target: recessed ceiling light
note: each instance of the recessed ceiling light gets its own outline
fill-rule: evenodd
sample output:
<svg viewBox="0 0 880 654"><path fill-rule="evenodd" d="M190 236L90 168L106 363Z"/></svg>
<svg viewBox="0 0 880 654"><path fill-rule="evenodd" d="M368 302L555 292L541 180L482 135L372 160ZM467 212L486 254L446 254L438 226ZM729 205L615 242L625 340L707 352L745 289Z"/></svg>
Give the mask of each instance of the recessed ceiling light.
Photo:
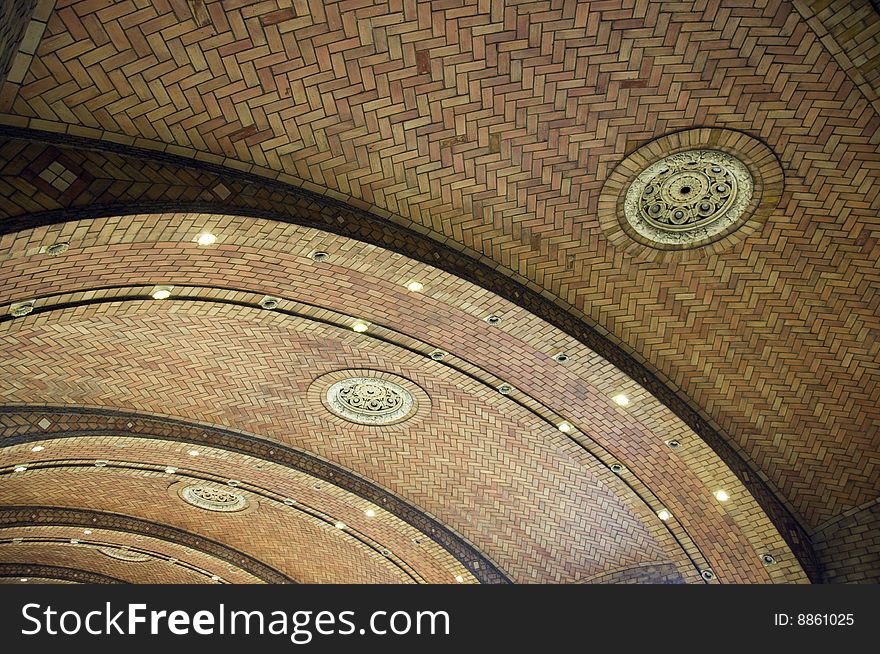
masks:
<svg viewBox="0 0 880 654"><path fill-rule="evenodd" d="M560 363L567 363L569 360L569 355L563 352L560 352L553 356L554 360Z"/></svg>
<svg viewBox="0 0 880 654"><path fill-rule="evenodd" d="M201 246L208 246L212 245L217 242L217 238L215 235L208 232L204 232L199 234L197 238L197 243Z"/></svg>
<svg viewBox="0 0 880 654"><path fill-rule="evenodd" d="M94 465L97 467L105 467L109 464L107 460L97 460Z"/></svg>
<svg viewBox="0 0 880 654"><path fill-rule="evenodd" d="M424 289L424 285L417 281L410 281L406 286L409 291L414 292L420 292Z"/></svg>
<svg viewBox="0 0 880 654"><path fill-rule="evenodd" d="M194 450L189 450L188 454L191 456L199 456L200 454L201 453L197 450L193 449Z"/></svg>
<svg viewBox="0 0 880 654"><path fill-rule="evenodd" d="M39 452L44 450L45 449L44 446L38 445L31 448L32 453L33 452Z"/></svg>
<svg viewBox="0 0 880 654"><path fill-rule="evenodd" d="M376 513L373 509L368 509L365 511L365 515L370 518L375 517Z"/></svg>
<svg viewBox="0 0 880 654"><path fill-rule="evenodd" d="M671 513L666 509L662 509L657 512L658 519L659 518L663 521L668 521L671 517Z"/></svg>
<svg viewBox="0 0 880 654"><path fill-rule="evenodd" d="M456 575L455 580L459 583L463 583L464 581L464 579L462 575Z"/></svg>
<svg viewBox="0 0 880 654"><path fill-rule="evenodd" d="M624 394L621 393L616 395L612 398L614 402L620 406L627 406L630 402L629 398Z"/></svg>
<svg viewBox="0 0 880 654"><path fill-rule="evenodd" d="M260 300L259 305L264 309L268 310L272 310L276 309L279 305L281 299L277 297L267 295Z"/></svg>
<svg viewBox="0 0 880 654"><path fill-rule="evenodd" d="M494 314L492 314L484 318L485 322L486 322L491 325L496 325L500 324L501 320L502 319L498 316Z"/></svg>
<svg viewBox="0 0 880 654"><path fill-rule="evenodd" d="M165 468L165 473L170 474L174 474L176 473L178 469L177 468L172 466L169 466Z"/></svg>
<svg viewBox="0 0 880 654"><path fill-rule="evenodd" d="M79 544L81 540L73 538L68 541L72 544Z"/></svg>
<svg viewBox="0 0 880 654"><path fill-rule="evenodd" d="M318 262L323 262L328 260L330 256L328 252L322 251L316 251L309 255L309 256L313 261Z"/></svg>
<svg viewBox="0 0 880 654"><path fill-rule="evenodd" d="M86 529L84 531L83 529L83 534L87 535L91 535L93 533L92 530Z"/></svg>
<svg viewBox="0 0 880 654"><path fill-rule="evenodd" d="M57 256L66 252L69 248L69 243L65 242L57 242L48 247L46 251L50 256Z"/></svg>
<svg viewBox="0 0 880 654"><path fill-rule="evenodd" d="M14 317L22 317L31 313L34 309L35 300L30 300L23 302L13 303L10 307L9 313Z"/></svg>
<svg viewBox="0 0 880 654"><path fill-rule="evenodd" d="M353 330L358 333L362 333L367 331L369 327L368 323L361 321L356 321L352 326Z"/></svg>
<svg viewBox="0 0 880 654"><path fill-rule="evenodd" d="M432 360L439 361L443 360L449 353L441 349L435 349L429 355Z"/></svg>
<svg viewBox="0 0 880 654"><path fill-rule="evenodd" d="M221 581L221 579L219 576L215 575L214 575L210 578L214 581L218 581L217 582Z"/></svg>
<svg viewBox="0 0 880 654"><path fill-rule="evenodd" d="M514 389L512 385L506 383L500 384L496 390L503 395L508 395L512 393Z"/></svg>
<svg viewBox="0 0 880 654"><path fill-rule="evenodd" d="M15 472L23 472L27 470L27 466L25 465L19 465L14 468Z"/></svg>
<svg viewBox="0 0 880 654"><path fill-rule="evenodd" d="M564 421L558 424L558 430L564 433L568 433L572 431L573 427L570 422Z"/></svg>
<svg viewBox="0 0 880 654"><path fill-rule="evenodd" d="M335 527L338 529L344 530L346 528L346 524L340 521L338 521L335 523Z"/></svg>
<svg viewBox="0 0 880 654"><path fill-rule="evenodd" d="M725 490L719 489L714 492L715 498L720 502L727 502L730 498L729 494Z"/></svg>
<svg viewBox="0 0 880 654"><path fill-rule="evenodd" d="M289 506L293 506L297 503L295 499L289 498L285 498L283 501L284 504Z"/></svg>
<svg viewBox="0 0 880 654"><path fill-rule="evenodd" d="M172 287L168 286L157 286L153 291L151 295L153 299L158 300L163 300L169 298L171 295L171 291Z"/></svg>

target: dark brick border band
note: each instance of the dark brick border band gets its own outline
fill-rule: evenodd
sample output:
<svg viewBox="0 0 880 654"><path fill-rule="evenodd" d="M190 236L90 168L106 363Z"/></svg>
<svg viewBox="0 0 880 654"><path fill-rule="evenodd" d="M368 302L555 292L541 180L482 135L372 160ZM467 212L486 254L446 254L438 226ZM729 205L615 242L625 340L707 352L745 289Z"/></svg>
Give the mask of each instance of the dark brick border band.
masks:
<svg viewBox="0 0 880 654"><path fill-rule="evenodd" d="M0 448L43 440L72 437L113 435L125 437L154 439L196 444L239 453L280 464L321 479L376 504L427 535L466 567L480 583L511 583L510 579L484 555L447 527L404 500L360 477L329 462L288 446L225 429L204 426L175 419L102 409L32 406L0 406L0 415L12 415L25 413L39 414L48 418L54 424L48 430L28 432L2 438ZM60 416L87 416L108 419L105 429L70 429L58 426Z"/></svg>
<svg viewBox="0 0 880 654"><path fill-rule="evenodd" d="M296 582L284 574L248 555L214 541L181 529L119 514L91 510L41 506L0 506L0 527L59 526L95 527L153 537L193 549L229 563L269 583L287 584Z"/></svg>
<svg viewBox="0 0 880 654"><path fill-rule="evenodd" d="M720 432L693 406L684 394L671 389L656 373L601 330L502 272L429 236L324 196L272 179L181 156L116 143L10 126L0 126L0 137L30 143L45 144L46 149L70 148L75 156L96 159L96 168L105 168L99 160L113 157L170 167L165 173L168 179L186 180L199 175L215 176L209 187L222 183L233 192L224 200L215 199L206 187L186 189L185 180L167 197L148 195L138 198L126 197L124 187L141 185L133 182L113 184L87 176L63 208L0 217L0 235L53 224L112 216L151 213L211 213L239 215L311 227L378 246L446 271L494 293L536 315L599 354L645 388L703 439L747 488L783 536L811 580L820 581L822 572L806 531L784 503ZM108 197L108 189L122 195Z"/></svg>
<svg viewBox="0 0 880 654"><path fill-rule="evenodd" d="M129 583L114 577L90 571L68 567L37 564L20 564L0 563L0 577L11 578L11 577L26 578L30 577L68 581L85 584L127 584Z"/></svg>

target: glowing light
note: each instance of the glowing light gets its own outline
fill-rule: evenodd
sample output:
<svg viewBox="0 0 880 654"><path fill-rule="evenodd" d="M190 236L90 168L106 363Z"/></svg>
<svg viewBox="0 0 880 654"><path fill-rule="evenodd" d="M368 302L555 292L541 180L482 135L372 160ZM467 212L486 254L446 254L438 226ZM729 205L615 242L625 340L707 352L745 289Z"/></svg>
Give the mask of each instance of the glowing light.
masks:
<svg viewBox="0 0 880 654"><path fill-rule="evenodd" d="M670 512L669 511L665 509L661 509L661 510L657 512L657 516L663 521L667 521L672 517Z"/></svg>
<svg viewBox="0 0 880 654"><path fill-rule="evenodd" d="M714 492L714 495L719 502L727 502L730 498L729 494L725 490L719 489Z"/></svg>
<svg viewBox="0 0 880 654"><path fill-rule="evenodd" d="M407 289L412 292L420 292L424 289L424 285L417 281L410 281L407 285Z"/></svg>
<svg viewBox="0 0 880 654"><path fill-rule="evenodd" d="M201 246L208 246L212 245L217 242L217 237L213 234L206 232L200 234L197 238L197 243Z"/></svg>
<svg viewBox="0 0 880 654"><path fill-rule="evenodd" d="M32 452L39 452L44 450L45 449L44 446L37 445L32 448L31 449Z"/></svg>
<svg viewBox="0 0 880 654"><path fill-rule="evenodd" d="M367 509L365 512L366 517L370 518L375 517L376 513L373 509Z"/></svg>
<svg viewBox="0 0 880 654"><path fill-rule="evenodd" d="M568 433L572 431L573 427L569 422L564 421L560 423L559 422L558 428L561 432L566 433Z"/></svg>
<svg viewBox="0 0 880 654"><path fill-rule="evenodd" d="M618 394L612 398L614 402L620 406L627 406L630 402L629 398L623 394Z"/></svg>
<svg viewBox="0 0 880 654"><path fill-rule="evenodd" d="M362 321L356 321L352 326L353 330L358 333L362 333L367 331L369 327L367 323Z"/></svg>

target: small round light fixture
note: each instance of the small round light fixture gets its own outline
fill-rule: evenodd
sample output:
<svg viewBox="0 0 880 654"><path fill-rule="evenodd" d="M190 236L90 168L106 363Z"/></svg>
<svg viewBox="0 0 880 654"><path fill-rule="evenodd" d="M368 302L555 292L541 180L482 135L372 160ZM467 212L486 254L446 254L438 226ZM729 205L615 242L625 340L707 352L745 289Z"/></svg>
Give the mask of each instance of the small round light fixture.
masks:
<svg viewBox="0 0 880 654"><path fill-rule="evenodd" d="M365 512L366 517L371 518L375 517L376 513L375 510L371 509L367 509Z"/></svg>
<svg viewBox="0 0 880 654"><path fill-rule="evenodd" d="M556 362L565 364L569 362L570 356L563 352L561 352L556 354L552 357Z"/></svg>
<svg viewBox="0 0 880 654"><path fill-rule="evenodd" d="M291 498L285 498L283 501L284 504L288 506L292 506L298 503L295 500Z"/></svg>
<svg viewBox="0 0 880 654"><path fill-rule="evenodd" d="M727 502L730 498L729 494L723 489L719 489L714 492L715 498L720 502Z"/></svg>
<svg viewBox="0 0 880 654"><path fill-rule="evenodd" d="M432 360L439 361L443 360L447 355L448 357L448 352L441 349L435 349L429 355Z"/></svg>
<svg viewBox="0 0 880 654"><path fill-rule="evenodd" d="M483 320L490 325L497 325L501 323L501 319L498 315L493 314L488 316Z"/></svg>
<svg viewBox="0 0 880 654"><path fill-rule="evenodd" d="M176 473L178 469L177 468L172 466L169 466L165 468L164 472L168 474L174 474Z"/></svg>
<svg viewBox="0 0 880 654"><path fill-rule="evenodd" d="M329 253L322 251L314 251L308 256L312 260L319 263L327 261L330 257Z"/></svg>
<svg viewBox="0 0 880 654"><path fill-rule="evenodd" d="M460 583L464 583L464 579L462 575L456 575L455 578L456 582Z"/></svg>
<svg viewBox="0 0 880 654"><path fill-rule="evenodd" d="M92 530L86 529L84 529L83 532L84 535L90 535L93 533Z"/></svg>
<svg viewBox="0 0 880 654"><path fill-rule="evenodd" d="M31 448L32 453L33 452L39 452L44 450L45 449L44 446L38 445Z"/></svg>
<svg viewBox="0 0 880 654"><path fill-rule="evenodd" d="M657 517L661 520L665 522L669 520L672 516L670 512L666 509L662 509L657 512Z"/></svg>
<svg viewBox="0 0 880 654"><path fill-rule="evenodd" d="M408 283L405 287L411 292L417 293L424 290L424 285L417 281L413 280Z"/></svg>
<svg viewBox="0 0 880 654"><path fill-rule="evenodd" d="M27 578L21 578L18 580L22 583L26 583L30 580Z"/></svg>
<svg viewBox="0 0 880 654"><path fill-rule="evenodd" d="M609 466L610 470L616 474L620 474L624 471L624 467L622 464L618 463L614 463Z"/></svg>
<svg viewBox="0 0 880 654"><path fill-rule="evenodd" d="M338 529L342 530L346 529L347 525L345 523L341 521L337 521L334 526Z"/></svg>
<svg viewBox="0 0 880 654"><path fill-rule="evenodd" d="M15 473L16 472L23 472L27 470L27 466L25 465L19 465L14 468Z"/></svg>
<svg viewBox="0 0 880 654"><path fill-rule="evenodd" d="M236 487L240 486L241 482L239 480L231 479L226 482L228 486L235 487Z"/></svg>
<svg viewBox="0 0 880 654"><path fill-rule="evenodd" d="M701 576L704 580L709 581L714 580L715 578L715 574L712 570L708 569L706 569L701 571Z"/></svg>
<svg viewBox="0 0 880 654"><path fill-rule="evenodd" d="M200 455L200 453L198 450L192 449L193 450L189 450L188 453L189 455L194 457Z"/></svg>
<svg viewBox="0 0 880 654"><path fill-rule="evenodd" d="M762 563L766 566L774 565L777 561L774 556L768 553L761 556Z"/></svg>
<svg viewBox="0 0 880 654"><path fill-rule="evenodd" d="M158 286L154 288L151 294L151 297L156 300L163 300L169 298L171 295L172 286Z"/></svg>
<svg viewBox="0 0 880 654"><path fill-rule="evenodd" d="M511 394L514 390L513 386L507 383L503 383L497 387L498 392L503 395L507 395Z"/></svg>
<svg viewBox="0 0 880 654"><path fill-rule="evenodd" d="M262 298L259 303L260 307L267 310L272 310L276 309L279 305L281 299L277 297L267 295Z"/></svg>
<svg viewBox="0 0 880 654"><path fill-rule="evenodd" d="M212 575L211 578L212 580L216 582L220 582L222 578L216 575Z"/></svg>
<svg viewBox="0 0 880 654"><path fill-rule="evenodd" d="M352 330L358 333L362 333L366 332L369 328L369 324L363 321L359 321L354 322L352 326Z"/></svg>
<svg viewBox="0 0 880 654"><path fill-rule="evenodd" d="M209 246L215 244L218 238L213 234L208 232L204 232L198 235L197 240L198 245L203 246Z"/></svg>
<svg viewBox="0 0 880 654"><path fill-rule="evenodd" d="M616 404L622 407L627 406L630 402L629 398L624 394L621 393L614 396L612 399Z"/></svg>
<svg viewBox="0 0 880 654"><path fill-rule="evenodd" d="M568 421L564 421L559 423L557 427L561 432L565 433L569 433L573 430L573 426Z"/></svg>
<svg viewBox="0 0 880 654"><path fill-rule="evenodd" d="M94 467L105 467L110 463L106 460L96 460L94 465L96 466Z"/></svg>
<svg viewBox="0 0 880 654"><path fill-rule="evenodd" d="M22 317L31 313L34 309L34 300L22 302L14 303L10 306L9 314L15 317Z"/></svg>
<svg viewBox="0 0 880 654"><path fill-rule="evenodd" d="M58 256L68 251L69 249L69 243L65 242L58 242L48 247L46 251L50 256Z"/></svg>
<svg viewBox="0 0 880 654"><path fill-rule="evenodd" d="M393 555L392 554L391 550L384 548L380 550L381 554L386 557L390 557Z"/></svg>
<svg viewBox="0 0 880 654"><path fill-rule="evenodd" d="M675 439L673 439L671 440L666 441L666 443L671 449L676 450L681 449L681 442Z"/></svg>

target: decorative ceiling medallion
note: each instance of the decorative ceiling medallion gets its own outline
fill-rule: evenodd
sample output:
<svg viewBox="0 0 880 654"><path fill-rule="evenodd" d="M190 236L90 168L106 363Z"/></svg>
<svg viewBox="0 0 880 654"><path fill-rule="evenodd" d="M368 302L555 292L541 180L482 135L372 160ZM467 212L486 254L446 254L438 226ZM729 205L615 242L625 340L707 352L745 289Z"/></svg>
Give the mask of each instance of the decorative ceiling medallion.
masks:
<svg viewBox="0 0 880 654"><path fill-rule="evenodd" d="M597 213L599 225L610 243L631 255L655 259L692 256L686 251L700 249L694 256L705 256L704 249L719 252L760 229L780 201L784 185L783 171L773 152L760 141L744 133L723 129L701 128L669 134L648 143L631 153L609 175L599 195Z"/></svg>
<svg viewBox="0 0 880 654"><path fill-rule="evenodd" d="M232 492L227 489L204 485L192 485L183 487L178 494L183 500L192 505L206 510L218 512L234 512L244 510L248 505L247 499L242 495Z"/></svg>
<svg viewBox="0 0 880 654"><path fill-rule="evenodd" d="M352 422L370 425L385 425L397 422L405 418L412 412L414 404L412 395L401 386L388 380L376 377L352 377L335 382L327 389L326 400L329 407L334 413Z"/></svg>
<svg viewBox="0 0 880 654"><path fill-rule="evenodd" d="M114 559L130 562L148 562L152 557L146 554L115 547L102 547L97 549L103 554Z"/></svg>
<svg viewBox="0 0 880 654"><path fill-rule="evenodd" d="M748 168L739 159L718 150L690 150L665 157L644 169L634 180L627 191L624 206L625 217L634 230L646 238L662 244L684 245L709 239L736 223L743 215L753 196L753 180Z"/></svg>

